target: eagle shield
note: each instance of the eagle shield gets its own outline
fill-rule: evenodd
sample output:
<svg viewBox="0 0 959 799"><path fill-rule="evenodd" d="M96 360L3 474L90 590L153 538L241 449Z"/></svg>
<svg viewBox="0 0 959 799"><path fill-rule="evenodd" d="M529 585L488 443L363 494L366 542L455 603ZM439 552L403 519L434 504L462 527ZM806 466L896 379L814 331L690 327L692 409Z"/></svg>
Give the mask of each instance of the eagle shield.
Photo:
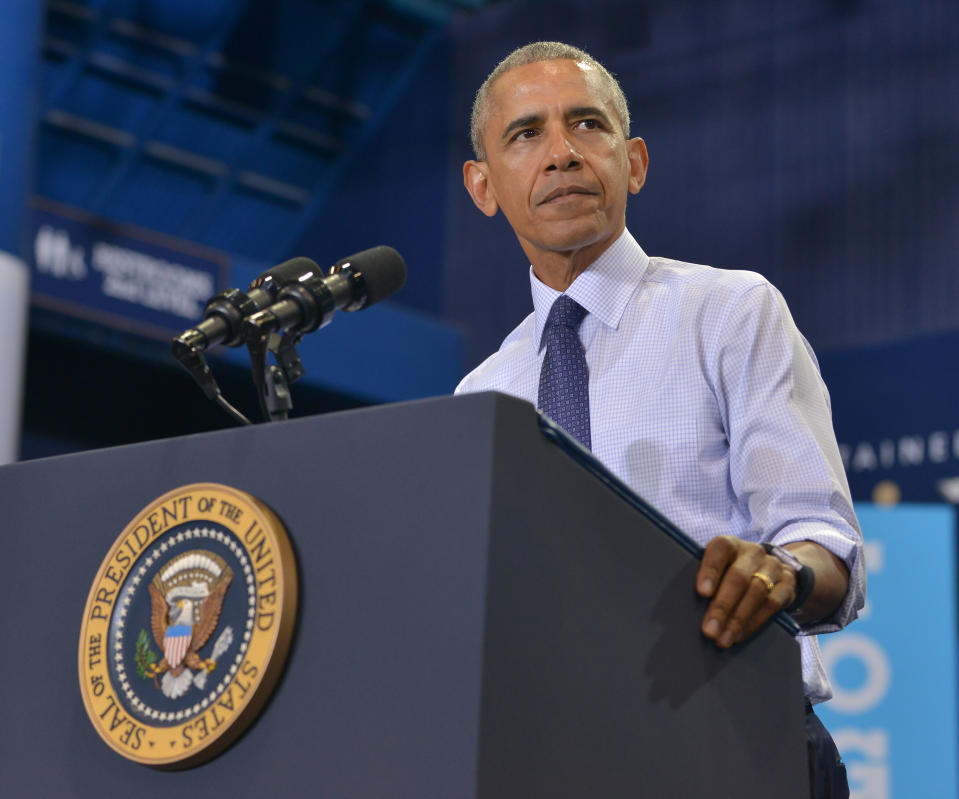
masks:
<svg viewBox="0 0 959 799"><path fill-rule="evenodd" d="M218 555L205 550L192 550L173 559L155 576L149 587L152 600L152 622L154 638L164 653L164 659L151 670L151 677L168 671L176 679L184 669L204 669L211 671L219 653L213 653L213 660L205 660L198 655L198 650L205 645L217 626L224 598L233 576L232 571Z"/></svg>

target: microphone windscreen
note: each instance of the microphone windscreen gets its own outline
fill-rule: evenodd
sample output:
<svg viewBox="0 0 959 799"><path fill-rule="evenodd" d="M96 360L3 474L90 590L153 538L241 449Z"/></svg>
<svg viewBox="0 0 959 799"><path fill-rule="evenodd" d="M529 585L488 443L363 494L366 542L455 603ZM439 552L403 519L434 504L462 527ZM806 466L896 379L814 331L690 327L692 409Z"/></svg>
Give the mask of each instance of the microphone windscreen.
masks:
<svg viewBox="0 0 959 799"><path fill-rule="evenodd" d="M350 267L353 271L362 273L366 288L367 298L366 307L374 304L398 291L406 282L407 270L403 257L392 247L381 245L345 258L338 262L337 266Z"/></svg>

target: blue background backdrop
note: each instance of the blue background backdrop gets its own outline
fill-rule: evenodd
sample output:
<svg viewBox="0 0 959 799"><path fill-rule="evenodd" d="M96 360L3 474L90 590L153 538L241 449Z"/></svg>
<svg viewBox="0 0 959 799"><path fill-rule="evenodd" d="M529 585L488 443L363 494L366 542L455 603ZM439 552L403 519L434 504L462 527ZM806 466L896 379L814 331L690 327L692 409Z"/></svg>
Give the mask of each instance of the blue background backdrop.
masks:
<svg viewBox="0 0 959 799"><path fill-rule="evenodd" d="M466 123L474 91L490 68L513 47L537 38L560 38L591 50L618 75L652 159L647 184L628 209L628 223L648 253L762 272L778 286L820 357L834 399L837 433L852 454L860 443L924 438L922 458L907 440L903 458L876 458L877 467L849 470L857 498L871 498L877 485L892 482L906 500L945 499L944 482L959 476L959 439L942 458L938 432L956 438L959 384L952 366L959 337L959 272L951 262L959 241L956 138L959 118L959 6L945 0L852 0L697 2L410 0L267 0L180 2L153 0L17 0L2 33L26 83L6 73L0 96L5 132L2 247L30 256L35 228L23 211L33 196L81 209L114 226L128 224L220 252L229 285L244 286L263 269L295 254L326 263L378 243L389 243L406 256L410 277L387 324L360 324L307 346L307 381L296 388L295 413L448 392L530 310L525 261L502 216L490 221L474 208L462 187L461 164L469 155ZM173 366L162 342L119 335L108 325L40 311L33 314L23 456L230 424ZM50 414L63 390L96 369L117 376L95 425L83 441ZM126 377L148 381L158 407L131 430L126 417ZM251 402L243 353L234 353L214 367L238 405ZM46 365L53 359L70 361L54 379ZM396 351L416 353L397 363Z"/></svg>

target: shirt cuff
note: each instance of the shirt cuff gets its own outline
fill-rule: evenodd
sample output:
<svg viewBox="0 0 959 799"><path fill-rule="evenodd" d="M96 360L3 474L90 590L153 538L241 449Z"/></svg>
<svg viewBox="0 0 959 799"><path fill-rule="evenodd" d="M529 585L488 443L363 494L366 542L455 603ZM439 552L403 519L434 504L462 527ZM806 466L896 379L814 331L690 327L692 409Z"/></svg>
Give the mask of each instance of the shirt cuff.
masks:
<svg viewBox="0 0 959 799"><path fill-rule="evenodd" d="M824 526L820 524L801 523L790 526L773 537L770 542L779 546L804 541L811 541L822 546L843 561L849 572L849 585L845 597L834 613L825 618L801 627L799 635L814 635L839 631L857 617L864 604L865 594L865 573L862 538L857 531L842 532L834 528Z"/></svg>

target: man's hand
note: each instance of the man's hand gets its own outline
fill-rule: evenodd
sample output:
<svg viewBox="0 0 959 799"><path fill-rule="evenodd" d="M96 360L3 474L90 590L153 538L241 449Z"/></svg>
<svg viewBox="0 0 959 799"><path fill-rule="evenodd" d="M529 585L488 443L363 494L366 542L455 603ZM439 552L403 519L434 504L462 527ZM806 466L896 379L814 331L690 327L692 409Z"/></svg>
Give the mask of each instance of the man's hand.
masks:
<svg viewBox="0 0 959 799"><path fill-rule="evenodd" d="M730 536L718 536L707 544L696 579L696 589L701 596L712 599L702 622L702 633L722 648L728 648L734 643L744 641L762 627L772 615L794 602L796 584L794 571L776 558L767 554L762 546Z"/></svg>
<svg viewBox="0 0 959 799"><path fill-rule="evenodd" d="M729 536L719 536L708 542L697 574L696 587L701 596L712 599L702 622L702 633L723 648L745 640L756 632L775 613L792 604L795 598L795 572L775 557L767 554L762 546ZM792 615L799 624L808 624L830 616L840 605L848 590L849 572L844 562L824 547L812 541L797 541L784 546L803 563L813 569L815 576L813 592Z"/></svg>

